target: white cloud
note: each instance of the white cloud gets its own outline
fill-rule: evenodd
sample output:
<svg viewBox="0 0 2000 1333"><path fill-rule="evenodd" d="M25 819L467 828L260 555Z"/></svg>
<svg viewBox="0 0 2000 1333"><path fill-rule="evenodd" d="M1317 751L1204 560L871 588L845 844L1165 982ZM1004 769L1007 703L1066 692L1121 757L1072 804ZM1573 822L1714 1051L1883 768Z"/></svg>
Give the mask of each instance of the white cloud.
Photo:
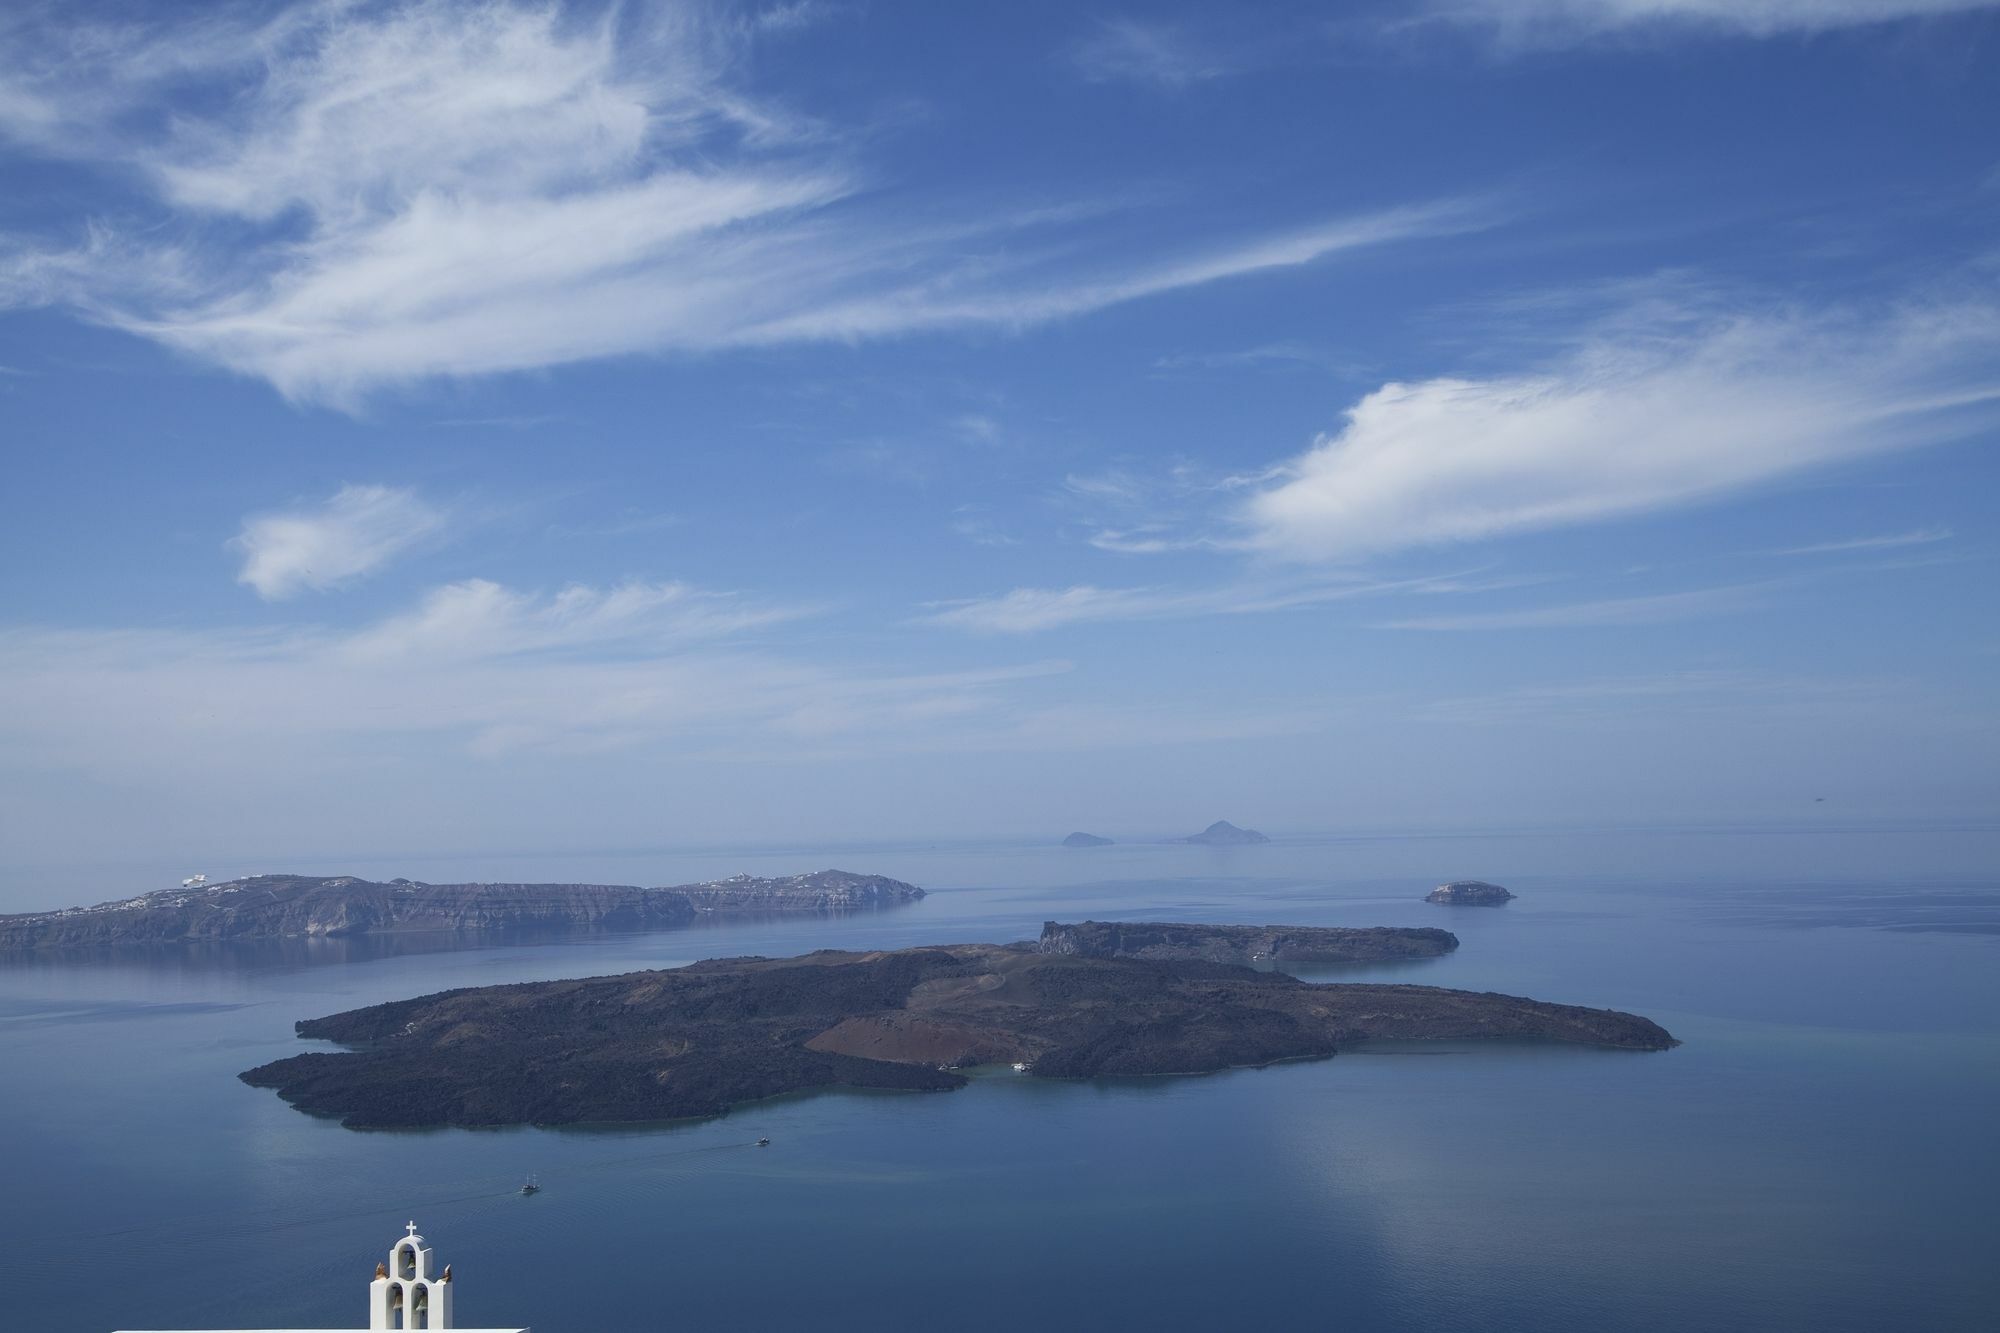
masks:
<svg viewBox="0 0 2000 1333"><path fill-rule="evenodd" d="M1329 560L1603 520L1743 491L1791 474L1880 451L1954 438L1988 419L2000 389L1993 356L2000 347L2000 311L1993 303L1915 306L1875 319L1835 311L1734 317L1700 322L1662 320L1650 331L1625 328L1592 336L1552 368L1484 379L1447 378L1384 385L1353 406L1341 431L1321 438L1241 510L1252 547L1290 559Z"/></svg>
<svg viewBox="0 0 2000 1333"><path fill-rule="evenodd" d="M244 556L238 580L268 600L284 599L304 589L325 590L378 570L402 552L441 530L448 517L407 490L377 485L345 485L324 504L311 509L250 517L230 545Z"/></svg>
<svg viewBox="0 0 2000 1333"><path fill-rule="evenodd" d="M1435 0L1431 7L1433 16L1490 28L1505 46L1557 45L1615 34L1682 28L1766 37L1786 33L1808 33L1994 8L1997 0Z"/></svg>
<svg viewBox="0 0 2000 1333"><path fill-rule="evenodd" d="M638 353L875 336L971 325L1018 327L1243 274L1306 264L1339 252L1479 225L1472 205L1440 205L1338 219L1171 256L1133 256L1079 244L1092 210L1061 206L997 216L989 209L884 210L865 196L875 183L837 133L745 95L731 83L758 26L674 4L580 16L555 4L311 1L260 19L233 7L175 26L88 24L51 5L15 18L0 46L0 132L49 157L108 165L143 184L149 218L66 245L51 238L0 240L0 303L55 303L272 384L292 398L352 406L380 387ZM1031 229L1057 242L1012 255L1009 240ZM781 27L819 14L810 6L765 11Z"/></svg>

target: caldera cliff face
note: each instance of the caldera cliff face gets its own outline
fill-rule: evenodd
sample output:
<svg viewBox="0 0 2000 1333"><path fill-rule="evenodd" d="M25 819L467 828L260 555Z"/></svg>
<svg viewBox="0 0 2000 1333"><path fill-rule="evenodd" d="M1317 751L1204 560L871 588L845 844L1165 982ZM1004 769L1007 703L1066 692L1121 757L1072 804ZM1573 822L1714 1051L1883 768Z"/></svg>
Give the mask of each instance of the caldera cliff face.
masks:
<svg viewBox="0 0 2000 1333"><path fill-rule="evenodd" d="M164 890L134 898L53 912L0 916L0 950L309 937L340 937L392 932L547 930L644 930L683 926L704 915L847 911L919 902L926 891L895 879L830 870L768 879L748 876L665 888L573 883L481 883L431 884L406 879L378 882L347 876L264 875L209 885Z"/></svg>

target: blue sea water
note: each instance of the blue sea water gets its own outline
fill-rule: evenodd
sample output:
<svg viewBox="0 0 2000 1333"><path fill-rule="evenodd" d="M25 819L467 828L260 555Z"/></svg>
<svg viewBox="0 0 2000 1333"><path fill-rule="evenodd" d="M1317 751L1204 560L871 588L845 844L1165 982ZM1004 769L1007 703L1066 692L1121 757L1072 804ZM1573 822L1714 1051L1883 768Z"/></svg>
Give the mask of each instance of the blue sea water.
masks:
<svg viewBox="0 0 2000 1333"><path fill-rule="evenodd" d="M1992 1329L2000 1303L1991 1227L2000 1173L2000 835L1992 832L1734 832L1287 841L1259 847L915 847L439 867L351 865L359 873L676 881L837 865L912 879L934 891L921 905L879 914L730 923L677 932L440 949L436 940L159 951L0 962L0 1323L39 1333L137 1328L358 1326L373 1265L412 1218L455 1267L460 1324L530 1324L540 1333L670 1329L1225 1329L1270 1322L1376 1330ZM1648 1014L1686 1043L1659 1055L1528 1045L1414 1045L1201 1078L1055 1083L993 1069L950 1095L833 1093L782 1099L708 1122L594 1129L359 1133L299 1113L234 1075L299 1048L293 1020L445 988L673 965L710 956L1030 937L1047 918L1449 926L1463 947L1436 961L1315 973L1504 991ZM1442 908L1419 901L1435 881L1494 878L1522 895L1504 908Z"/></svg>

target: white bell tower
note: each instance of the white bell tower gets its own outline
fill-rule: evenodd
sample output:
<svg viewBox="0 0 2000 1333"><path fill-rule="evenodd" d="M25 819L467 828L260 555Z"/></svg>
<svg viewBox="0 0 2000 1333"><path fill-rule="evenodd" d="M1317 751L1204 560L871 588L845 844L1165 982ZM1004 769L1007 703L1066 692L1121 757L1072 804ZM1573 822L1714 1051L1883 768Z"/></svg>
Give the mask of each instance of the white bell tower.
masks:
<svg viewBox="0 0 2000 1333"><path fill-rule="evenodd" d="M386 1264L378 1264L370 1289L370 1331L376 1333L385 1330L452 1329L452 1274L449 1264L435 1277L431 1271L434 1255L411 1220L406 1235L394 1244Z"/></svg>

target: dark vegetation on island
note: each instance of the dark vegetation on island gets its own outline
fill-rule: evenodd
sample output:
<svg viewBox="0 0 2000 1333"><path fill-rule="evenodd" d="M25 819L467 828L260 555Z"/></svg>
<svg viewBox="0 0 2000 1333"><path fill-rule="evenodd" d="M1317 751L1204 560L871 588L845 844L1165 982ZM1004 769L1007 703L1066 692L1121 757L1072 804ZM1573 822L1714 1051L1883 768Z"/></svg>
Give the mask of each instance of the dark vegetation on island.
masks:
<svg viewBox="0 0 2000 1333"><path fill-rule="evenodd" d="M350 937L387 932L553 930L643 930L685 926L705 916L862 910L912 903L926 896L921 888L886 877L827 870L777 878L747 877L662 888L588 884L425 883L404 879L376 882L349 876L263 875L210 885L168 889L127 900L37 914L0 915L0 950L313 937Z"/></svg>
<svg viewBox="0 0 2000 1333"><path fill-rule="evenodd" d="M249 1070L240 1077L310 1113L336 1117L355 1128L630 1122L716 1115L740 1104L784 1093L837 1086L928 1091L962 1087L961 1067L1012 1062L1041 1078L1190 1074L1331 1054L1379 1039L1540 1039L1631 1050L1661 1050L1676 1044L1658 1025L1632 1014L1426 986L1309 983L1287 974L1191 957L1139 958L1063 951L1064 939L1093 939L1090 928L1051 925L1051 931L1083 931L1033 944L944 946L869 953L823 951L792 959L737 958L601 978L464 989L299 1022L299 1035L348 1045L349 1051L303 1053ZM1240 946L1226 926L1213 946L1181 933L1173 949ZM1189 926L1124 927L1124 931L1196 932Z"/></svg>
<svg viewBox="0 0 2000 1333"><path fill-rule="evenodd" d="M1265 843L1271 840L1259 831L1240 828L1226 821L1217 821L1202 832L1175 840L1181 843L1208 845L1240 845Z"/></svg>
<svg viewBox="0 0 2000 1333"><path fill-rule="evenodd" d="M1464 880L1442 884L1425 896L1428 902L1451 905L1499 906L1517 896L1504 887L1484 881Z"/></svg>

